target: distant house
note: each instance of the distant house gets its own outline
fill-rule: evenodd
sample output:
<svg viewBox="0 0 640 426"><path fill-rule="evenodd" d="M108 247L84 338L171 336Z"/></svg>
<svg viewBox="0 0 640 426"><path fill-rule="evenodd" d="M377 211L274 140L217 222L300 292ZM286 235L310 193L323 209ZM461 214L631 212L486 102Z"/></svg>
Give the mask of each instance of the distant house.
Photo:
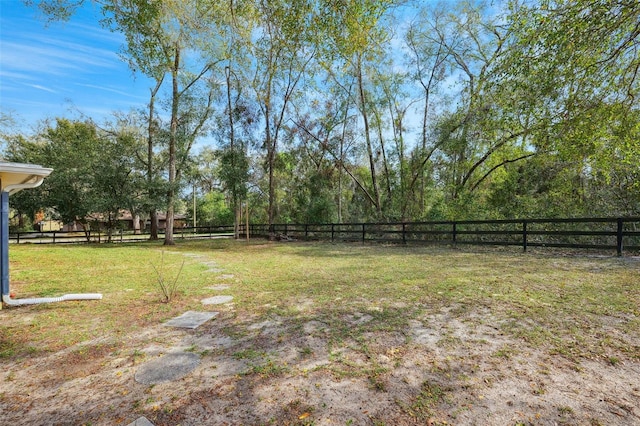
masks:
<svg viewBox="0 0 640 426"><path fill-rule="evenodd" d="M36 225L36 229L42 232L57 232L63 230L65 224L61 221L55 220L40 220Z"/></svg>
<svg viewBox="0 0 640 426"><path fill-rule="evenodd" d="M186 226L187 221L185 215L179 214L174 214L174 228L182 228ZM158 230L162 230L166 229L166 213L160 213L160 211L157 215L158 219ZM150 228L150 219L145 220L145 229Z"/></svg>

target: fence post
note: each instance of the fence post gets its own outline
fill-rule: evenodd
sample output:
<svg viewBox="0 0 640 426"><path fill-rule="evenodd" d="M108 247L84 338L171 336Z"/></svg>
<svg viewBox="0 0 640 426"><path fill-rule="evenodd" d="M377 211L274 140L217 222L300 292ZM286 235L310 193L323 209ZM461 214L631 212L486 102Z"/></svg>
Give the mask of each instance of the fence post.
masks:
<svg viewBox="0 0 640 426"><path fill-rule="evenodd" d="M20 242L20 235L19 231L16 235L16 240L17 238L16 243L19 244Z"/></svg>
<svg viewBox="0 0 640 426"><path fill-rule="evenodd" d="M331 242L334 242L334 225L332 222L331 227Z"/></svg>
<svg viewBox="0 0 640 426"><path fill-rule="evenodd" d="M309 239L308 238L308 224L305 223L304 229L305 231L305 240Z"/></svg>
<svg viewBox="0 0 640 426"><path fill-rule="evenodd" d="M457 244L457 224L458 223L454 222L452 224L452 242L454 246Z"/></svg>
<svg viewBox="0 0 640 426"><path fill-rule="evenodd" d="M617 218L617 245L616 243L617 250L617 254L619 257L622 256L623 246L623 219L621 218Z"/></svg>
<svg viewBox="0 0 640 426"><path fill-rule="evenodd" d="M365 228L366 224L364 222L362 225L362 242L365 243L366 236L366 232Z"/></svg>
<svg viewBox="0 0 640 426"><path fill-rule="evenodd" d="M53 244L55 244L56 240L56 233L57 232L53 231Z"/></svg>
<svg viewBox="0 0 640 426"><path fill-rule="evenodd" d="M403 244L407 245L406 244L406 223L403 222L402 225L402 238Z"/></svg>
<svg viewBox="0 0 640 426"><path fill-rule="evenodd" d="M523 220L522 226L523 246L523 251L526 252L527 250L527 246L528 242L527 237L527 221L525 220Z"/></svg>

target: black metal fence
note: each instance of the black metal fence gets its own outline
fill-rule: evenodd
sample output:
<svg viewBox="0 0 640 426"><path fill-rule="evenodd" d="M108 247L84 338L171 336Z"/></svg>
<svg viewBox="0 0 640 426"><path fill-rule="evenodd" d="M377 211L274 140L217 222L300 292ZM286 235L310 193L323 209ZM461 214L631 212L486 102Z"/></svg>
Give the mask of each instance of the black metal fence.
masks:
<svg viewBox="0 0 640 426"><path fill-rule="evenodd" d="M91 230L86 232L82 231L65 232L61 231L25 232L11 233L9 237L10 243L58 244L81 243L102 243L110 241L116 243L148 241L150 235L148 231L146 232L135 233L132 231L116 230L112 231L110 238L107 230ZM233 236L234 229L233 225L226 225L222 226L210 226L174 228L174 239L198 239L215 238L229 236ZM160 239L164 237L164 228L158 231Z"/></svg>
<svg viewBox="0 0 640 426"><path fill-rule="evenodd" d="M405 244L439 244L456 245L460 244L479 245L518 246L526 250L530 247L542 247L576 249L591 249L616 252L620 257L625 253L640 252L640 217L619 218L530 219L470 221L445 221L378 223L275 224L270 226L266 224L249 224L250 237L281 237L305 240L317 240L359 242L375 242ZM110 240L105 230L88 232L34 232L10 234L10 243L58 244L63 243L102 243ZM174 229L174 239L199 239L229 237L233 236L233 225L188 227ZM149 233L136 234L131 231L113 231L110 241L114 243L144 241L149 240ZM244 224L240 228L242 238L246 236ZM164 230L159 230L161 238Z"/></svg>
<svg viewBox="0 0 640 426"><path fill-rule="evenodd" d="M629 253L640 251L640 217L622 218L531 219L470 221L400 222L392 223L336 223L314 224L255 224L249 226L250 236L281 237L311 240L352 241L415 244L450 244L521 246L525 251L530 247L546 247L576 249L595 249L603 251L615 251L620 257L625 252Z"/></svg>

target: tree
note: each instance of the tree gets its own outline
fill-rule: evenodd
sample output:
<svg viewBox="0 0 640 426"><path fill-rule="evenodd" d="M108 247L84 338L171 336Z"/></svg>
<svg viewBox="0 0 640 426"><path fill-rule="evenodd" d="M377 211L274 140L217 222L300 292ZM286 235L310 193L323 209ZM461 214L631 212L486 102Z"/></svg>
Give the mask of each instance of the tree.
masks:
<svg viewBox="0 0 640 426"><path fill-rule="evenodd" d="M263 0L257 6L258 31L256 39L252 46L251 54L255 60L255 67L251 85L262 115L264 129L263 144L266 154L265 168L268 174L268 223L273 225L276 215L277 203L275 173L278 145L289 105L315 53L314 47L311 43L310 31L315 20L312 2L302 1L290 3L283 1L268 2Z"/></svg>
<svg viewBox="0 0 640 426"><path fill-rule="evenodd" d="M313 100L303 112L296 107L295 130L291 137L297 141L297 148L294 157L299 159L294 175L297 179L303 196L297 198L299 207L304 213L304 221L325 222L333 220L331 212L335 211L338 222L342 222L345 217L345 198L349 195L344 180L344 174L348 175L357 191L362 191L369 202L373 203L373 199L363 180L352 172L352 162L359 161L355 149L356 118L350 111L351 97L340 88L335 88L328 90L317 89L318 98ZM328 191L332 189L335 208L329 207L328 199L331 195Z"/></svg>
<svg viewBox="0 0 640 426"><path fill-rule="evenodd" d="M583 197L593 203L592 212L597 206L616 205L614 191L601 191L603 181L612 183L615 176L632 176L639 168L620 167L632 154L628 149L634 130L632 123L635 119L639 86L638 75L640 60L637 49L640 38L640 3L632 1L613 2L601 0L586 2L567 0L546 0L536 3L514 1L510 3L508 21L511 36L505 42L505 51L496 70L495 88L511 102L503 104L503 109L526 117L532 130L529 143L538 150L554 155L558 164L569 162L580 167L581 182L590 184L583 187ZM608 202L598 202L589 194L593 190L606 198ZM622 184L627 189L633 188Z"/></svg>
<svg viewBox="0 0 640 426"><path fill-rule="evenodd" d="M200 133L210 115L216 86L211 74L215 63L208 61L199 61L197 56L185 58L185 54L193 51L198 52L198 48L214 39L216 26L226 12L226 6L216 7L217 3L203 0L192 0L187 3L176 0L108 0L101 4L105 17L102 24L124 34L127 41L122 53L133 68L154 79L156 83L151 92L149 107L148 145L150 154L153 149L155 130L154 126L155 98L167 74L170 82L169 101L170 122L167 134L168 166L167 216L164 245L173 245L173 220L179 182L180 168L184 162L195 139ZM41 9L54 18L67 20L76 8L84 2L46 0L38 3ZM205 90L204 102L192 102L198 90ZM152 168L150 164L147 172L149 185L153 181ZM188 122L178 122L188 117ZM209 86L206 90L198 85Z"/></svg>
<svg viewBox="0 0 640 426"><path fill-rule="evenodd" d="M407 62L411 70L410 77L417 81L422 91L422 109L420 113L420 130L417 143L413 151L409 169L410 179L405 178L406 173L401 160L401 187L404 193L414 193L419 189L418 206L413 216L423 217L426 212L427 203L426 196L426 186L429 179L427 167L438 147L430 138L430 124L435 116L433 109L434 96L437 92L442 82L451 74L447 72L448 66L449 50L446 46L442 37L438 36L441 26L441 21L446 20L446 13L443 6L436 6L436 9L424 8L420 10L416 19L412 21L405 35L405 41L408 49ZM408 204L409 198L401 194L403 201L402 214L404 218L410 209ZM399 155L403 155L403 150L399 148Z"/></svg>
<svg viewBox="0 0 640 426"><path fill-rule="evenodd" d="M253 146L258 123L258 115L247 98L248 94L243 90L242 83L237 74L233 71L232 66L238 66L238 62L230 60L225 68L226 92L226 105L223 113L216 117L213 135L216 139L219 150L215 153L211 153L219 162L218 174L225 190L229 195L231 207L234 214L234 238L239 238L240 225L242 213L242 202L246 199L250 165L248 155L249 148Z"/></svg>
<svg viewBox="0 0 640 426"><path fill-rule="evenodd" d="M382 219L382 205L374 155L375 150L373 145L370 111L370 104L365 86L366 71L365 67L369 64L375 62L380 58L381 48L388 40L388 34L386 30L381 24L389 10L396 2L392 0L384 1L358 0L336 1L330 0L323 3L323 17L326 22L326 33L327 47L324 52L326 68L333 75L347 74L355 78L355 91L354 102L361 116L371 179L372 196L371 200L376 210L378 218ZM340 66L336 73L330 68ZM338 64L344 63L344 67Z"/></svg>
<svg viewBox="0 0 640 426"><path fill-rule="evenodd" d="M124 134L114 137L98 129L93 123L58 119L54 126L49 126L31 140L20 138L13 141L7 153L7 157L10 161L35 163L51 167L54 171L39 188L32 191L34 198L30 198L26 210L49 207L53 209L60 220L66 223L81 222L84 226L84 230L89 231L92 218L105 218L110 236L111 231L115 228L120 211L129 207L132 199L138 196L139 174L134 166L133 159L134 140ZM20 206L26 200L19 198L13 198L19 210L25 210L24 205Z"/></svg>
<svg viewBox="0 0 640 426"><path fill-rule="evenodd" d="M212 80L204 81L206 76L210 74L213 68L213 63L205 61L195 73L189 70L194 60L188 61L183 57L188 48L198 46L212 34L208 25L215 21L218 10L209 3L195 0L189 5L173 1L113 0L105 5L105 10L111 14L105 22L115 29L124 33L127 39L126 53L132 65L156 80L156 86L152 89L149 107L149 163L151 159L152 144L155 133L153 128L155 96L167 73L170 78L170 123L168 133L168 175L167 214L164 245L173 245L173 220L181 167L185 163L194 140L202 131L206 122L211 115L215 86ZM199 88L204 91L204 103L199 99L194 102L199 83L204 82L207 88Z"/></svg>

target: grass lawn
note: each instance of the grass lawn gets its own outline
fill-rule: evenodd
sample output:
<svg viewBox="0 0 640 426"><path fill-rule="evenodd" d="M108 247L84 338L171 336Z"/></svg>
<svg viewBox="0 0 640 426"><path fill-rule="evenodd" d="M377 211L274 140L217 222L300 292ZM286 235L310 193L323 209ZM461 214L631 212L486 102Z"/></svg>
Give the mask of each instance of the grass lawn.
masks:
<svg viewBox="0 0 640 426"><path fill-rule="evenodd" d="M0 362L11 367L0 378L0 408L20 419L70 415L39 412L18 398L19 369L57 358L94 364L85 372L58 376L45 366L42 380L32 377L31 388L55 379L58 387L78 380L78 390L90 380L108 387L109 370L120 372L118 385L129 389L101 410L82 408L68 424L126 424L142 414L158 424L189 424L188 419L207 422L202 412L226 414L230 424L463 424L485 418L479 424L597 424L640 424L640 411L632 405L640 400L640 379L631 377L624 394L611 396L618 412L612 414L607 405L588 407L591 394L566 398L557 381L562 374L577 396L586 372L609 369L623 378L640 370L640 263L638 259L480 249L459 249L351 244L239 242L227 240L189 241L167 248L153 242L127 245L14 245L10 246L11 290L17 298L55 296L67 293L103 293L103 300L6 308L0 311ZM168 388L138 389L132 378L136 365L153 356L150 347L185 341L190 338L187 350L202 354L203 363L213 369L189 387L204 401L231 384L227 393L215 395L229 406L194 409L196 397L185 398ZM221 316L195 331L183 332L157 325L188 310L217 310ZM379 400L374 407L348 398L338 411L322 388L354 383ZM169 282L178 275L178 292L170 303L162 303L156 270L163 262L162 277ZM295 385L299 379L300 395L291 390L267 404L262 389ZM206 307L200 301L217 293L232 295L233 304ZM527 396L501 399L509 387L527 387ZM244 418L231 413L230 407L245 404L254 407ZM230 285L221 293L207 288L216 285Z"/></svg>

